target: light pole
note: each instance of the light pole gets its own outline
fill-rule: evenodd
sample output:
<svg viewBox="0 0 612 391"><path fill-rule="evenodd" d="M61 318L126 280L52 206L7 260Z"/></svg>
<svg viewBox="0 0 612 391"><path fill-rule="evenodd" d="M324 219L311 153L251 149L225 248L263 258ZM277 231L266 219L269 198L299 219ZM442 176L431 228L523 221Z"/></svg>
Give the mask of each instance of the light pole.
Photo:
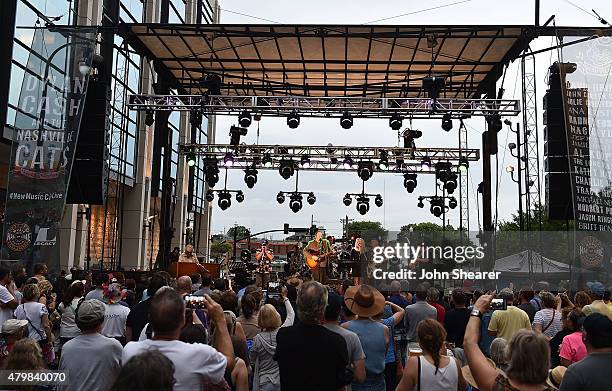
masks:
<svg viewBox="0 0 612 391"><path fill-rule="evenodd" d="M520 131L518 122L516 132L512 127L512 123L507 119L503 122L509 126L510 130L516 134L516 143L509 143L508 147L510 150L511 155L517 159L517 168L518 170L516 180L514 176L515 167L512 165L507 165L506 170L510 175L513 182L517 183L518 187L518 201L519 221L520 231L525 231L524 223L524 219L522 203L522 196L523 198L522 187L521 175L522 169L522 162L523 158L520 153L522 146L520 138Z"/></svg>

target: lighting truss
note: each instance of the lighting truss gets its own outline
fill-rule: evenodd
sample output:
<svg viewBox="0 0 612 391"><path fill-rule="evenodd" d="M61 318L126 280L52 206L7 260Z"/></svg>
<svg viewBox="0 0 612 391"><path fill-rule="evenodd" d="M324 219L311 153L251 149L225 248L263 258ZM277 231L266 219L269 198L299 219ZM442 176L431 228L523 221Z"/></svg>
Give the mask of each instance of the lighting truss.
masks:
<svg viewBox="0 0 612 391"><path fill-rule="evenodd" d="M255 167L259 170L278 170L281 161L291 160L295 162L297 170L354 172L357 168L357 163L361 161L377 162L386 155L388 159L388 166L375 165L374 172L387 173L402 173L406 172L429 173L435 173L435 166L424 166L420 163L425 157L433 162L442 161L451 163L453 172L458 172L459 159L463 157L471 161L476 161L480 158L478 149L437 148L361 147L335 146L258 145L198 144L185 144L180 147L180 154L194 153L209 159L217 159L221 165L227 154L231 152L233 164L227 169L244 169ZM310 163L306 166L299 166L300 159L307 156ZM345 166L343 160L348 157L354 162L353 166ZM271 159L271 164L261 164L264 157Z"/></svg>
<svg viewBox="0 0 612 391"><path fill-rule="evenodd" d="M296 112L302 117L341 117L345 112L354 118L390 118L395 115L410 118L439 118L448 113L454 118L464 118L474 116L489 116L495 114L502 116L517 116L520 112L520 100L504 99L482 99L442 98L434 100L427 98L380 98L358 97L317 97L295 96L241 96L219 95L158 95L134 94L129 96L128 109L143 111L183 111L200 110L206 114L229 115L238 115L246 110L263 116L284 117Z"/></svg>

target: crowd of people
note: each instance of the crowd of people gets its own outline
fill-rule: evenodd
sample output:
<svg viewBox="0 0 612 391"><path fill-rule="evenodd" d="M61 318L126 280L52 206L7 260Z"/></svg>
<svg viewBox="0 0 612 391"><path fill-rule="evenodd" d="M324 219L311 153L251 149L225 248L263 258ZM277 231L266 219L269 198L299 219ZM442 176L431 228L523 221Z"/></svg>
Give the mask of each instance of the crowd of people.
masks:
<svg viewBox="0 0 612 391"><path fill-rule="evenodd" d="M551 293L543 282L516 292L508 288L493 293L457 288L449 292L425 282L408 292L395 280L384 294L370 285L354 285L351 279L334 288L314 281L291 278L274 289L263 290L255 285L234 288L229 281L199 274L174 278L165 272L152 272L143 286L119 273L95 272L81 280L70 274L51 282L46 277L46 266L40 264L29 277L23 269L9 270L0 266L0 362L4 370L59 370L68 372L70 381L56 388L64 390L221 390L225 391L328 390L408 391L415 390L608 390L605 372L612 364L612 305L609 291L599 282L588 282L586 290L572 295ZM50 387L21 386L15 389L56 389Z"/></svg>

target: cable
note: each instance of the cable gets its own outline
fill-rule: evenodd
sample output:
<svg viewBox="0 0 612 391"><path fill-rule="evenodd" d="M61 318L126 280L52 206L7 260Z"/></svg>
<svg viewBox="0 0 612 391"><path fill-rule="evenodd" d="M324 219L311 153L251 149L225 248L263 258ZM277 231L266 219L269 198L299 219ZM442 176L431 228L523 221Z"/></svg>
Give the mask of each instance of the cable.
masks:
<svg viewBox="0 0 612 391"><path fill-rule="evenodd" d="M223 8L219 8L223 11L234 14L251 18L255 19L269 22L277 24L280 24L280 22L268 19L255 16L239 12L230 10Z"/></svg>
<svg viewBox="0 0 612 391"><path fill-rule="evenodd" d="M463 1L452 2L454 3L449 3L437 6L419 10L406 13L394 16L379 19L363 23L365 24L369 24L378 22L397 18L405 16L412 15L437 9L443 8L463 3L471 2L473 0L461 0Z"/></svg>
<svg viewBox="0 0 612 391"><path fill-rule="evenodd" d="M596 19L600 20L601 19L594 14L585 9L569 0L562 0L565 2L580 10L589 15L596 18Z"/></svg>

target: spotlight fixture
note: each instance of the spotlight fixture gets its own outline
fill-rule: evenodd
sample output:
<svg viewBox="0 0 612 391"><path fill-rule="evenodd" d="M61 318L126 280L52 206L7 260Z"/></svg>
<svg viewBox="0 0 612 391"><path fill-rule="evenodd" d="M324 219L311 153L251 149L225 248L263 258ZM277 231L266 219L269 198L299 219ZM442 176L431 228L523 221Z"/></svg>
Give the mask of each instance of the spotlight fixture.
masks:
<svg viewBox="0 0 612 391"><path fill-rule="evenodd" d="M231 193L230 193L226 191L220 191L218 195L218 206L222 209L220 210L224 210L228 209L231 205Z"/></svg>
<svg viewBox="0 0 612 391"><path fill-rule="evenodd" d="M254 168L246 168L245 173L244 180L248 188L253 188L254 186L257 182L257 177L258 171Z"/></svg>
<svg viewBox="0 0 612 391"><path fill-rule="evenodd" d="M449 194L455 193L454 192L457 187L457 174L453 173L451 173L448 178L448 180L444 183L444 187Z"/></svg>
<svg viewBox="0 0 612 391"><path fill-rule="evenodd" d="M469 163L468 159L464 156L461 156L459 160L459 170L463 172L467 171L467 170L469 167Z"/></svg>
<svg viewBox="0 0 612 391"><path fill-rule="evenodd" d="M417 174L415 173L405 173L404 176L404 182L403 184L406 189L408 193L412 193L417 186Z"/></svg>
<svg viewBox="0 0 612 391"><path fill-rule="evenodd" d="M444 211L445 206L444 203L444 199L440 197L432 197L430 200L430 212L436 217L440 217Z"/></svg>
<svg viewBox="0 0 612 391"><path fill-rule="evenodd" d="M351 169L353 166L353 160L350 156L346 156L343 162L343 167L346 169Z"/></svg>
<svg viewBox="0 0 612 391"><path fill-rule="evenodd" d="M440 91L444 88L445 84L445 79L441 77L427 77L422 79L422 87L427 93L429 98L435 100L439 97Z"/></svg>
<svg viewBox="0 0 612 391"><path fill-rule="evenodd" d="M263 167L269 168L272 167L273 163L271 156L269 153L266 153L262 159L262 163Z"/></svg>
<svg viewBox="0 0 612 391"><path fill-rule="evenodd" d="M225 166L228 167L232 167L234 163L234 158L232 153L231 152L227 152L224 157L223 161Z"/></svg>
<svg viewBox="0 0 612 391"><path fill-rule="evenodd" d="M510 165L506 166L506 172L511 173L513 173L515 169L514 166Z"/></svg>
<svg viewBox="0 0 612 391"><path fill-rule="evenodd" d="M246 136L247 133L247 129L243 127L239 127L232 125L229 132L230 138L230 144L237 147L240 143L240 137L242 136Z"/></svg>
<svg viewBox="0 0 612 391"><path fill-rule="evenodd" d="M300 117L297 112L297 111L294 110L288 115L287 120L287 124L290 129L295 129L299 126L300 122Z"/></svg>
<svg viewBox="0 0 612 391"><path fill-rule="evenodd" d="M146 113L144 122L146 126L152 126L154 123L154 118L153 111L151 110L147 110Z"/></svg>
<svg viewBox="0 0 612 391"><path fill-rule="evenodd" d="M442 123L441 125L442 129L448 132L453 128L453 125L451 115L450 113L445 113L442 118Z"/></svg>
<svg viewBox="0 0 612 391"><path fill-rule="evenodd" d="M383 199L381 195L379 193L375 198L375 204L377 207L381 207L383 204Z"/></svg>
<svg viewBox="0 0 612 391"><path fill-rule="evenodd" d="M369 199L366 195L361 195L357 197L356 209L361 215L365 215L369 210Z"/></svg>
<svg viewBox="0 0 612 391"><path fill-rule="evenodd" d="M280 160L279 173L283 179L287 180L288 179L292 176L294 175L295 171L294 165L294 161L289 159L289 160L284 159Z"/></svg>
<svg viewBox="0 0 612 391"><path fill-rule="evenodd" d="M303 197L302 194L298 193L292 193L290 196L290 200L289 205L290 209L295 213L299 212L301 210L302 206L302 201Z"/></svg>
<svg viewBox="0 0 612 391"><path fill-rule="evenodd" d="M451 209L455 209L457 206L457 201L455 197L451 197L449 200L448 205L450 208Z"/></svg>
<svg viewBox="0 0 612 391"><path fill-rule="evenodd" d="M243 202L245 197L244 198L244 193L240 190L236 193L235 197L237 202L239 203Z"/></svg>
<svg viewBox="0 0 612 391"><path fill-rule="evenodd" d="M400 115L396 114L393 114L389 120L389 125L391 128L391 129L396 131L400 129L402 125L403 119Z"/></svg>
<svg viewBox="0 0 612 391"><path fill-rule="evenodd" d="M357 172L359 177L364 181L366 181L370 179L373 173L373 163L368 161L364 162L359 162L358 164L358 168Z"/></svg>
<svg viewBox="0 0 612 391"><path fill-rule="evenodd" d="M426 156L422 158L421 163L421 168L424 169L429 169L431 166L431 158L427 156Z"/></svg>
<svg viewBox="0 0 612 391"><path fill-rule="evenodd" d="M343 202L345 206L350 206L352 202L352 199L350 195L348 194L346 194L343 199Z"/></svg>
<svg viewBox="0 0 612 391"><path fill-rule="evenodd" d="M205 181L207 182L210 187L214 187L219 180L219 172L218 163L215 158L207 158L204 162Z"/></svg>
<svg viewBox="0 0 612 391"><path fill-rule="evenodd" d="M486 120L488 124L488 130L499 132L501 131L503 127L501 119L499 113L495 113L486 117Z"/></svg>
<svg viewBox="0 0 612 391"><path fill-rule="evenodd" d="M189 167L193 167L196 163L196 156L194 152L193 151L189 151L186 155L186 162Z"/></svg>
<svg viewBox="0 0 612 391"><path fill-rule="evenodd" d="M252 118L250 113L248 111L244 111L239 115L238 119L238 123L239 123L241 127L246 128L250 126L252 122Z"/></svg>
<svg viewBox="0 0 612 391"><path fill-rule="evenodd" d="M312 205L315 204L316 200L316 197L314 193L312 192L310 193L309 193L306 199L308 203L308 204Z"/></svg>
<svg viewBox="0 0 612 391"><path fill-rule="evenodd" d="M280 204L284 203L285 199L285 197L283 193L281 192L280 191L277 195L276 199L279 204Z"/></svg>
<svg viewBox="0 0 612 391"><path fill-rule="evenodd" d="M341 127L344 129L350 129L353 125L353 119L351 115L347 112L344 112L340 120Z"/></svg>
<svg viewBox="0 0 612 391"><path fill-rule="evenodd" d="M418 198L418 202L417 206L420 208L424 208L423 198L421 197Z"/></svg>
<svg viewBox="0 0 612 391"><path fill-rule="evenodd" d="M305 155L306 156L302 156L300 160L300 165L302 168L306 168L310 167L310 159L309 157Z"/></svg>
<svg viewBox="0 0 612 391"><path fill-rule="evenodd" d="M214 199L214 192L212 190L208 190L206 193L205 198L207 202L212 202Z"/></svg>
<svg viewBox="0 0 612 391"><path fill-rule="evenodd" d="M380 150L379 153L380 156L378 165L379 169L384 170L386 170L389 166L388 156L388 152L384 150Z"/></svg>
<svg viewBox="0 0 612 391"><path fill-rule="evenodd" d="M208 95L220 95L220 92L222 81L220 76L215 74L208 74L200 80L200 86L208 90Z"/></svg>
<svg viewBox="0 0 612 391"><path fill-rule="evenodd" d="M422 135L422 131L419 130L407 129L402 133L402 135L404 142L404 148L416 148L415 141L415 139L420 138Z"/></svg>
<svg viewBox="0 0 612 391"><path fill-rule="evenodd" d="M452 166L450 162L437 162L435 165L435 169L436 179L444 183L446 183L451 173L451 168Z"/></svg>

